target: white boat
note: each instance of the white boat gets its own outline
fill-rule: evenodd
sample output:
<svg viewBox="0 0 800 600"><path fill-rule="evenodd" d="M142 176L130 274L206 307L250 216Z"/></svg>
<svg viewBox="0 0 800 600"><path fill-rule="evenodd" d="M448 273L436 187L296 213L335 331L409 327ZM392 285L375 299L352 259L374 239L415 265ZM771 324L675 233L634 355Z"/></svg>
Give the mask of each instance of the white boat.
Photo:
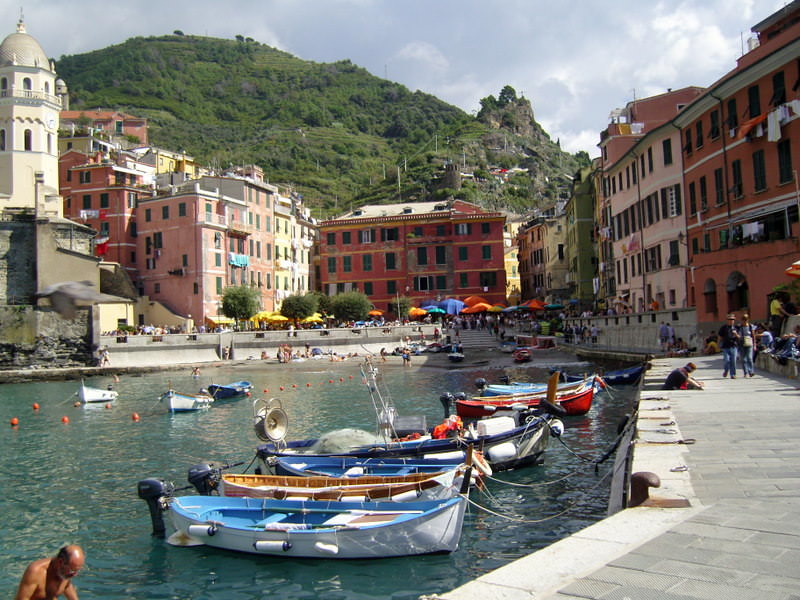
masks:
<svg viewBox="0 0 800 600"><path fill-rule="evenodd" d="M82 404L108 402L116 400L118 396L118 392L110 388L106 389L102 389L86 386L82 380L79 390L75 393L79 398Z"/></svg>
<svg viewBox="0 0 800 600"><path fill-rule="evenodd" d="M341 559L393 557L455 551L459 545L467 499L462 494L448 499L409 503L380 502L295 501L211 496L185 496L172 498L168 509L175 531L167 541L173 545L188 546L201 544L234 551L292 557L334 558Z"/></svg>
<svg viewBox="0 0 800 600"><path fill-rule="evenodd" d="M183 394L171 389L161 395L161 401L167 401L169 412L184 412L201 410L208 408L214 402L214 398L208 394L202 393L194 395L188 394Z"/></svg>

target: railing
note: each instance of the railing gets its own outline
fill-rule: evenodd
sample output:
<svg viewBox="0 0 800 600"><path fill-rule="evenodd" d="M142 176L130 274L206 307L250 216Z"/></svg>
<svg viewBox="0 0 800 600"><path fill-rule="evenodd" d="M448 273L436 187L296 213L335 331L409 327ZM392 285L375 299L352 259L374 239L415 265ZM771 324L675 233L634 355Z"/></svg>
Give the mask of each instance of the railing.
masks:
<svg viewBox="0 0 800 600"><path fill-rule="evenodd" d="M5 89L0 91L0 97L5 98L20 98L46 101L61 106L61 99L57 96L38 91L30 90Z"/></svg>

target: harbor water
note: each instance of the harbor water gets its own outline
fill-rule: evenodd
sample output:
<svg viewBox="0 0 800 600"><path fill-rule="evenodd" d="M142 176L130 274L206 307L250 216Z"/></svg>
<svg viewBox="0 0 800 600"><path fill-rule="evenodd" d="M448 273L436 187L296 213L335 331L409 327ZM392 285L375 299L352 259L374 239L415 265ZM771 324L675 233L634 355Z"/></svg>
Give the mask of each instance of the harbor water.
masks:
<svg viewBox="0 0 800 600"><path fill-rule="evenodd" d="M374 432L375 413L355 359L346 362L310 361L281 365L250 364L204 369L197 379L189 371L125 376L115 385L120 398L111 405L74 406L77 381L0 385L0 468L3 483L0 498L0 556L2 588L15 591L25 566L34 559L52 554L64 543L79 543L87 553L87 566L74 581L82 598L215 599L414 599L423 594L441 593L567 536L605 516L613 458L595 468L591 461L602 456L617 436L617 428L633 402L635 390L620 388L598 395L588 416L564 418L566 429L561 441L551 440L543 465L497 474L484 493L474 489L470 497L478 506L469 507L459 549L453 554L370 560L295 559L239 554L206 547L178 548L151 536L152 527L146 503L136 496L137 481L151 477L166 478L182 488L190 466L200 463L246 463L231 472L253 472L254 449L259 443L252 428L252 398L218 403L206 412L169 415L158 398L169 387L191 394L205 385L247 379L261 397L279 397L289 417L289 439L314 437L336 428L355 427ZM473 367L450 368L443 357L429 366L404 368L397 362L381 368L381 375L400 415L425 415L430 426L442 421L443 409L438 397L445 392L473 391L476 377L494 381L505 372L513 379L544 381L547 365L505 368ZM110 376L89 379L86 384L102 388L112 382ZM585 362L565 369L574 373L592 369ZM8 425L13 417L20 421L16 428Z"/></svg>

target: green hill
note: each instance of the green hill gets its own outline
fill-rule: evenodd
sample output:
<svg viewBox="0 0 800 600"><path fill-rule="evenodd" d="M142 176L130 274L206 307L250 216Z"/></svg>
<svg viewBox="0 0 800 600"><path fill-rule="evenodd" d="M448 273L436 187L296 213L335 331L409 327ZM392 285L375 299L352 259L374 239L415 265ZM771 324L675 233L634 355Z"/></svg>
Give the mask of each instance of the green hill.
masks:
<svg viewBox="0 0 800 600"><path fill-rule="evenodd" d="M535 122L529 102L504 89L498 100L484 98L478 119L434 97L376 77L347 60L328 64L308 62L249 39L226 40L177 34L168 36L130 39L124 43L85 54L61 57L57 65L58 75L69 84L71 109L111 108L149 119L151 143L168 149L186 151L202 163L223 168L233 164L258 163L271 183L291 183L322 216L359 203L430 199L451 194L488 206L525 213L533 204L548 203L558 192L558 185L552 181L555 174L573 172L589 158L561 152ZM477 174L460 189L444 187L441 178L446 163L456 163L461 170ZM512 184L481 176L493 167L527 167L528 175L514 176Z"/></svg>

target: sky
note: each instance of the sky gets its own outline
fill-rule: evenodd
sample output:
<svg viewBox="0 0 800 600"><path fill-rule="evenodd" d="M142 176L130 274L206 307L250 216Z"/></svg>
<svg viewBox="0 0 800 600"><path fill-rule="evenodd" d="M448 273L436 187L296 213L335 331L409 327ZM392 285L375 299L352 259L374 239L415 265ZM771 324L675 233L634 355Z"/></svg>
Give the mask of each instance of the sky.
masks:
<svg viewBox="0 0 800 600"><path fill-rule="evenodd" d="M165 35L178 30L188 34L230 39L242 35L310 61L331 62L347 59L376 75L435 96L472 114L479 110L481 97L497 96L506 84L531 101L537 123L568 152L583 150L597 157L600 132L607 128L609 113L633 100L688 86L708 86L734 68L755 25L788 3L783 0L457 0L143 0L132 2L41 0L0 0L0 39L14 32L21 10L27 30L51 58L87 52L118 44L132 37Z"/></svg>

